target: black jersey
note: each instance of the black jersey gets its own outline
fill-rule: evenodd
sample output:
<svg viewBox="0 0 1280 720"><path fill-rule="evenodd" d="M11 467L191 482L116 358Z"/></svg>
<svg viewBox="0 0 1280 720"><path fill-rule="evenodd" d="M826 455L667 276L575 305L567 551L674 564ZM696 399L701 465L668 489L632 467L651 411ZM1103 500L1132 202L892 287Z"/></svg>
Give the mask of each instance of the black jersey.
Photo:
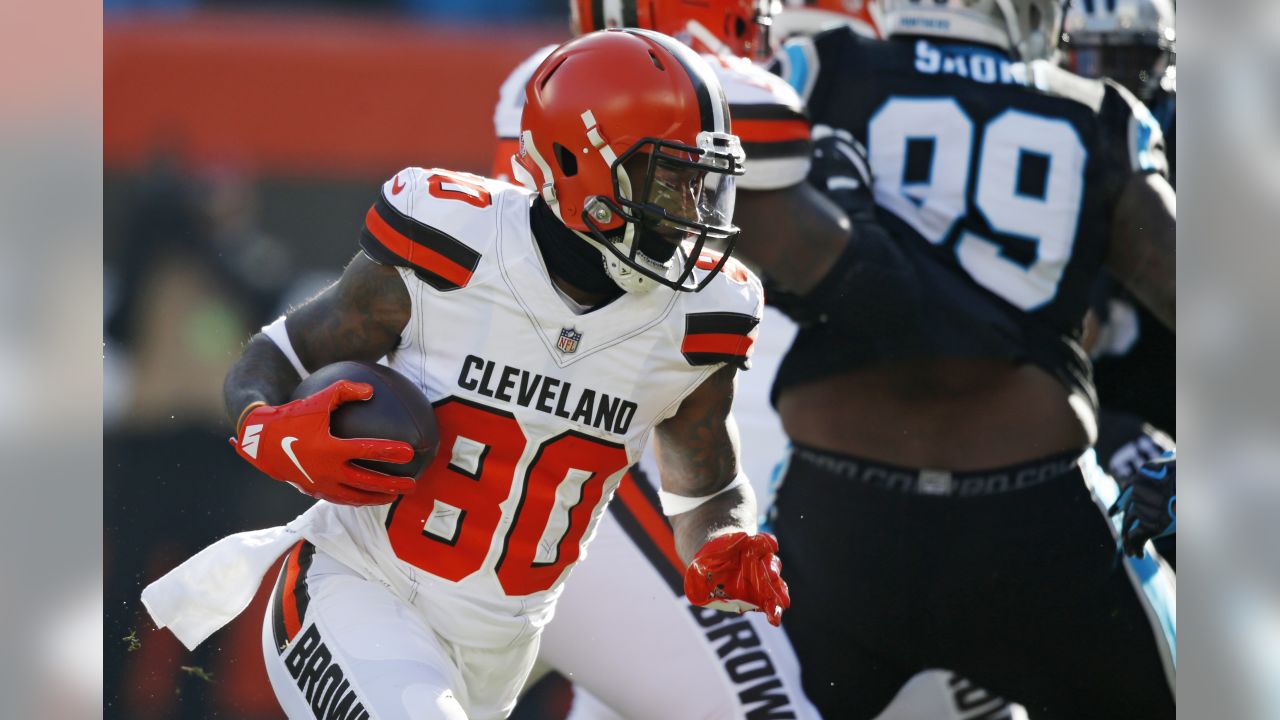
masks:
<svg viewBox="0 0 1280 720"><path fill-rule="evenodd" d="M879 220L922 264L926 293L949 314L971 311L1003 327L987 354L1040 363L1070 386L1093 395L1086 363L1077 343L1093 283L1108 250L1114 209L1127 180L1135 173L1166 172L1161 131L1148 110L1128 92L1113 82L1084 79L1047 62L1017 63L990 47L919 39L867 40L842 27L788 42L773 67L801 93L816 131L847 135L865 147ZM952 347L941 325L928 353L935 355L974 355L973 339L949 334L970 347Z"/></svg>
<svg viewBox="0 0 1280 720"><path fill-rule="evenodd" d="M1104 327L1110 326L1108 336L1122 341L1093 349L1097 390L1101 403L1112 410L1135 414L1161 430L1176 436L1176 339L1174 334L1107 273L1103 273L1094 292L1094 309ZM1146 102L1163 131L1171 185L1175 183L1176 91L1170 77ZM1100 434L1105 433L1105 422L1100 427Z"/></svg>

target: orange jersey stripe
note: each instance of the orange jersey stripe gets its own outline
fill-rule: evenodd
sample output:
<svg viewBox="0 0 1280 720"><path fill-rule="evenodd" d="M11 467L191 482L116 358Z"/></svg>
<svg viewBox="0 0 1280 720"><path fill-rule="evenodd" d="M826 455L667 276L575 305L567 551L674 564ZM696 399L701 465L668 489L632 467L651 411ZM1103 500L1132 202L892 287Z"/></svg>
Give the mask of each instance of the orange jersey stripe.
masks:
<svg viewBox="0 0 1280 720"><path fill-rule="evenodd" d="M377 212L375 207L371 207L366 216L366 226L376 239L394 253L414 265L419 266L461 287L467 285L472 275L471 271L437 252L413 241L390 226Z"/></svg>
<svg viewBox="0 0 1280 720"><path fill-rule="evenodd" d="M685 572L685 565L680 559L676 550L673 532L666 520L649 503L635 483L639 482L628 472L623 478L617 490L618 498L633 516L662 553L677 571L681 573Z"/></svg>
<svg viewBox="0 0 1280 720"><path fill-rule="evenodd" d="M682 343L681 352L686 353L710 353L736 355L745 357L754 343L754 339L749 336L730 334L703 333L686 335Z"/></svg>
<svg viewBox="0 0 1280 720"><path fill-rule="evenodd" d="M298 543L289 554L287 560L286 579L281 600L286 636L291 640L296 637L301 629L301 622L296 601L296 586L300 571L299 558L302 548L302 543Z"/></svg>
<svg viewBox="0 0 1280 720"><path fill-rule="evenodd" d="M810 139L810 126L807 121L799 119L736 119L732 119L732 128L743 144L750 143L783 142Z"/></svg>

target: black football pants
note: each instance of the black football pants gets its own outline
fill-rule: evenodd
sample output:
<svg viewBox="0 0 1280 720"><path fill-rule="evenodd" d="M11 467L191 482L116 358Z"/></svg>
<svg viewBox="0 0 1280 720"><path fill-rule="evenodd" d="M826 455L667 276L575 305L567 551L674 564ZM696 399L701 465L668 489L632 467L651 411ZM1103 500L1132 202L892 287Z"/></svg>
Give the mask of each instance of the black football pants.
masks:
<svg viewBox="0 0 1280 720"><path fill-rule="evenodd" d="M1116 564L1115 539L1078 466L1047 482L1027 488L976 497L930 496L877 487L843 476L794 454L775 502L774 526L793 604L782 620L801 662L804 690L826 718L855 720L875 718L913 674L929 668L951 669L999 695L1022 704L1034 720L1121 718L1131 720L1174 718L1175 706L1166 668L1168 649L1165 635L1154 625L1159 615L1124 564Z"/></svg>

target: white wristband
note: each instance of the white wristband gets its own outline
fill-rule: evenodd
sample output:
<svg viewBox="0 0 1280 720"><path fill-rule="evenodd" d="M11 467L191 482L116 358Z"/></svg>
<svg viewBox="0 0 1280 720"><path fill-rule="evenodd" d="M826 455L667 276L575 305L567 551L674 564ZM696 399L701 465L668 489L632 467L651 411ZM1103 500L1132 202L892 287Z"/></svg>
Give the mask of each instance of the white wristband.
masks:
<svg viewBox="0 0 1280 720"><path fill-rule="evenodd" d="M658 494L664 515L669 516L681 514L692 510L702 505L717 496L748 483L747 476L742 471L727 485L718 491L709 495L698 497L692 497L682 496L659 489Z"/></svg>
<svg viewBox="0 0 1280 720"><path fill-rule="evenodd" d="M302 364L291 344L286 327L286 317L282 315L275 321L261 329L262 333L273 341L290 362L302 379L306 379L310 374Z"/></svg>

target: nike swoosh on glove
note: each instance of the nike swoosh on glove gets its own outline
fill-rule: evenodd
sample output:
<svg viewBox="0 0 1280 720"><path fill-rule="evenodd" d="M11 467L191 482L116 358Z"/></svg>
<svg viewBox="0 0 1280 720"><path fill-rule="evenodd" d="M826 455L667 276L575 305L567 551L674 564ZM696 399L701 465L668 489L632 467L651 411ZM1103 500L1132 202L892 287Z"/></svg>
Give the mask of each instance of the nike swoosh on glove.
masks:
<svg viewBox="0 0 1280 720"><path fill-rule="evenodd" d="M247 414L231 442L240 456L273 479L289 483L307 495L343 505L377 505L392 503L397 496L414 491L415 481L411 478L388 475L353 465L352 460L369 460L404 463L414 458L413 448L408 443L379 439L346 439L335 437L330 430L330 418L333 411L345 402L369 400L374 393L371 385L342 380L310 396L278 406L261 405Z"/></svg>
<svg viewBox="0 0 1280 720"><path fill-rule="evenodd" d="M694 605L740 613L756 610L763 612L772 625L780 626L782 613L790 604L788 588L780 575L781 561L776 555L778 544L774 536L764 533L752 535L737 531L711 539L696 554L685 573L685 594Z"/></svg>
<svg viewBox="0 0 1280 720"><path fill-rule="evenodd" d="M1144 556L1144 545L1150 540L1176 534L1176 459L1169 454L1162 458L1142 465L1136 473L1120 482L1128 484L1108 512L1112 516L1123 513L1117 549L1130 556L1140 558Z"/></svg>

